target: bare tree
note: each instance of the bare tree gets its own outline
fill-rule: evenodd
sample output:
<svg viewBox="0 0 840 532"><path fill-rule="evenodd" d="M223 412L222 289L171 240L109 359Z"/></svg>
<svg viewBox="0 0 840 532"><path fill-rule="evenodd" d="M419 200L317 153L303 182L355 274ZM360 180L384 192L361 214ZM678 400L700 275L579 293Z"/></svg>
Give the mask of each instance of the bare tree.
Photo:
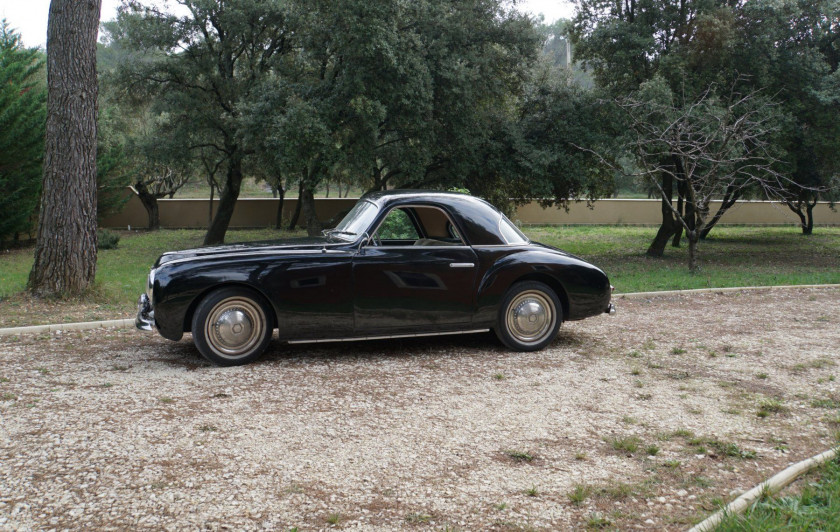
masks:
<svg viewBox="0 0 840 532"><path fill-rule="evenodd" d="M740 94L733 89L721 95L713 84L693 102L682 102L660 84L654 91L626 98L619 103L628 118L629 148L635 155L641 175L656 185L663 199L663 214L669 211L678 229L684 230L689 244L688 267L693 273L698 268L697 245L701 235L718 220L709 213L710 200L717 197L738 197L747 188L762 192L768 199L783 200L798 186L780 172L781 164L772 152L771 140L776 128L774 106L770 100L754 92ZM674 205L672 199L674 187L679 190L683 205Z"/></svg>
<svg viewBox="0 0 840 532"><path fill-rule="evenodd" d="M97 253L96 173L96 115L97 107L96 44L101 6L101 0L51 0L47 36L47 66L48 88L43 189L34 264L29 277L29 288L34 294L60 296L79 295L89 287L95 278Z"/></svg>
<svg viewBox="0 0 840 532"><path fill-rule="evenodd" d="M158 230L160 225L158 200L167 196L171 197L189 181L189 175L176 172L168 166L160 166L147 175L139 176L133 186L135 191L147 212L149 230Z"/></svg>

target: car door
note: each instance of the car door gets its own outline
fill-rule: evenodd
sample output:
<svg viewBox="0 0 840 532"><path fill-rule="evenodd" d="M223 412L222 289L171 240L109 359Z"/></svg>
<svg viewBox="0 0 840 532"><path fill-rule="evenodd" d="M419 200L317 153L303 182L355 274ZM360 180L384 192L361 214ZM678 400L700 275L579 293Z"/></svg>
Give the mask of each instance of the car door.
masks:
<svg viewBox="0 0 840 532"><path fill-rule="evenodd" d="M475 308L475 287L478 256L454 231L448 235L432 234L420 220L430 220L437 216L441 227L453 227L448 215L441 209L423 204L395 207L386 213L370 240L362 246L353 261L355 329L357 335L382 334L403 334L450 331L469 328Z"/></svg>

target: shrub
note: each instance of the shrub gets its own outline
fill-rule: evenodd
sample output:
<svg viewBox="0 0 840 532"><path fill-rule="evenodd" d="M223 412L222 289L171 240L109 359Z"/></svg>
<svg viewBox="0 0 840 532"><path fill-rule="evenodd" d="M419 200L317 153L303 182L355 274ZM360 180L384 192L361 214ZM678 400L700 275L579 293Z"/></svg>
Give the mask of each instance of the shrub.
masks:
<svg viewBox="0 0 840 532"><path fill-rule="evenodd" d="M120 238L119 235L111 231L103 229L97 230L97 245L98 249L117 249Z"/></svg>

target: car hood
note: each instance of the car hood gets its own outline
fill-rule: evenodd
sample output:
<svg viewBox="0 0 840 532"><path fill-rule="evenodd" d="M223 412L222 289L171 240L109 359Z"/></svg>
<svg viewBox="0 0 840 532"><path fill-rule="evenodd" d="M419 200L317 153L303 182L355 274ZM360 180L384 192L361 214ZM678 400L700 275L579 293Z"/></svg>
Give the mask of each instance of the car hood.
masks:
<svg viewBox="0 0 840 532"><path fill-rule="evenodd" d="M317 249L332 248L339 246L345 246L349 243L323 237L312 237L308 238L298 238L251 242L214 246L210 246L163 253L154 264L154 268L176 260L200 258L210 258L221 255L247 255L251 253L308 251Z"/></svg>

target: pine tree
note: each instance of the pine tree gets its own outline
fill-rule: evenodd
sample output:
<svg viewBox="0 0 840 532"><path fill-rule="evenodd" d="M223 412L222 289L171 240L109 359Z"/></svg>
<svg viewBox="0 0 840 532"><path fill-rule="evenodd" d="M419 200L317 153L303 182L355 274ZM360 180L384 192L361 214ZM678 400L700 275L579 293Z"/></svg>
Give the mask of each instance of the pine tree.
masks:
<svg viewBox="0 0 840 532"><path fill-rule="evenodd" d="M41 188L41 168L44 150L44 134L46 110L46 88L41 81L44 62L43 54L37 49L28 49L22 46L20 35L11 30L3 19L0 23L0 214L0 242L10 239L16 234L30 230L36 209Z"/></svg>

